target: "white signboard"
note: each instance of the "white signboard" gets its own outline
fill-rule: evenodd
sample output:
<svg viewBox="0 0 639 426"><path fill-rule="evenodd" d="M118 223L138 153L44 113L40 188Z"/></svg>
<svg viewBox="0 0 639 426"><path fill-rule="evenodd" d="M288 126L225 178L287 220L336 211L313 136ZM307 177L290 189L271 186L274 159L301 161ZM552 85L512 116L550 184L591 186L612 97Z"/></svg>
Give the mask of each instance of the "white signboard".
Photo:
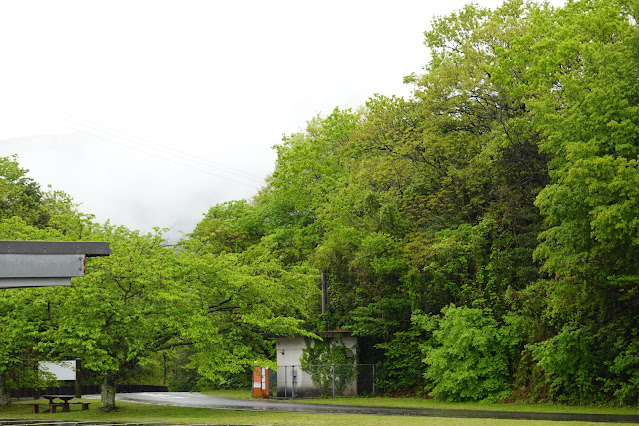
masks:
<svg viewBox="0 0 639 426"><path fill-rule="evenodd" d="M71 360L69 361L59 361L53 362L39 361L39 367L40 371L45 371L55 376L56 380L76 380L75 360Z"/></svg>

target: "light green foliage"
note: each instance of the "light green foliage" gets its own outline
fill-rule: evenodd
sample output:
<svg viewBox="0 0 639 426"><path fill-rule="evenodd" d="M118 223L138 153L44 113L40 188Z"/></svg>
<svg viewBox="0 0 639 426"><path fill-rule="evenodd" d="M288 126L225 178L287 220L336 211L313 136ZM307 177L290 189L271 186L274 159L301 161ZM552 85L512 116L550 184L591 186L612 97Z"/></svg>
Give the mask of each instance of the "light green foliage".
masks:
<svg viewBox="0 0 639 426"><path fill-rule="evenodd" d="M241 201L212 207L192 233L183 240L177 253L179 262L179 286L185 290L182 295L187 314L179 331L181 338L192 345L193 350L190 357L190 367L197 370L204 382L213 383L247 371L258 361L261 365L277 368L272 360L273 342L263 338L263 334L290 336L294 334L311 335L305 328L311 300L319 300L317 283L320 272L306 265L288 265L286 256L281 256L279 237L270 234L265 236L271 218L263 215L268 206L256 205Z"/></svg>
<svg viewBox="0 0 639 426"><path fill-rule="evenodd" d="M207 253L217 254L241 252L258 241L264 234L264 220L257 214L256 210L245 199L221 204L211 207L190 235L190 239L197 239L199 243Z"/></svg>
<svg viewBox="0 0 639 426"><path fill-rule="evenodd" d="M510 395L509 382L509 366L520 342L520 338L512 325L500 325L490 316L490 312L452 305L441 310L443 315L439 320L426 316L415 316L414 320L425 328L433 330L432 344L422 346L426 356L424 361L428 366L425 375L433 384L431 391L433 396L449 401L496 400Z"/></svg>
<svg viewBox="0 0 639 426"><path fill-rule="evenodd" d="M4 240L23 240L27 241L34 240L45 240L49 239L54 240L64 240L62 234L52 229L48 228L42 229L28 224L20 216L13 216L13 217L0 221L0 238Z"/></svg>
<svg viewBox="0 0 639 426"><path fill-rule="evenodd" d="M352 261L353 266L362 270L362 272L381 282L395 280L401 275L405 268L404 260L400 249L401 247L396 238L389 234L381 233L371 232L362 240L359 250L355 255Z"/></svg>
<svg viewBox="0 0 639 426"><path fill-rule="evenodd" d="M170 363L188 356L188 368L197 371L191 378L212 382L242 373L258 359L271 366L272 342L263 338L263 333L313 335L304 328L311 300L317 300L317 278L320 272L306 265L286 265L276 253L277 245L273 236L265 239L265 229L269 225L261 210L246 201L231 202L212 207L191 235L183 240L179 248L164 247L160 231L145 235L120 227L93 224L91 216L79 212L72 199L64 192L51 190L39 199L48 219L47 227L34 225L19 216L0 219L0 239L83 240L109 241L112 252L110 257L87 259L87 276L73 280L72 287L4 292L0 323L8 329L0 337L6 340L0 365L3 385L9 386L16 369L25 365L25 352L48 359L82 357L84 368L102 383L103 395L101 409L108 411L115 408L114 394L117 383L156 374L165 354ZM25 172L12 160L6 160L7 173L23 178ZM34 346L40 353L24 351ZM34 297L23 299L13 294ZM187 345L189 350L174 349Z"/></svg>
<svg viewBox="0 0 639 426"><path fill-rule="evenodd" d="M341 396L348 385L357 379L357 360L354 353L346 347L341 339L327 338L323 340L306 339L306 346L300 359L301 367L303 371L309 374L314 385L320 387L321 395L326 396L332 395L334 385L335 395ZM351 355L349 358L349 351Z"/></svg>
<svg viewBox="0 0 639 426"><path fill-rule="evenodd" d="M598 393L596 391L596 361L594 351L594 339L586 330L576 329L567 326L557 335L532 347L533 356L545 373L546 379L549 386L548 396L559 401L580 404L597 402Z"/></svg>
<svg viewBox="0 0 639 426"><path fill-rule="evenodd" d="M230 253L218 255L204 251L192 252L188 249L180 252L180 286L185 290L183 302L188 308L189 314L179 332L183 339L192 343L195 351L191 359L192 365L198 369L200 375L212 382L218 382L227 375L246 371L256 360L265 366L276 367L270 359L272 352L272 341L263 339L262 333L271 333L288 337L294 334L311 335L303 327L307 315L309 298L319 298L316 285L317 271L306 267L296 267L285 269L277 258L263 245L256 245L241 253ZM192 240L188 246L192 249L197 241Z"/></svg>
<svg viewBox="0 0 639 426"><path fill-rule="evenodd" d="M299 262L308 258L319 243L325 229L318 220L318 215L325 204L331 202L335 196L335 188L344 180L344 158L338 153L359 120L359 114L335 109L332 114L325 118L316 117L308 122L305 131L285 136L282 144L275 146L278 156L274 171L267 181L267 185L256 198L257 206L267 220L272 242L276 244L279 255L287 262ZM324 262L319 261L317 266L325 268Z"/></svg>
<svg viewBox="0 0 639 426"><path fill-rule="evenodd" d="M636 141L639 134L639 87L637 80L639 36L636 5L632 2L579 1L570 3L556 13L554 26L546 19L545 38L531 45L532 52L544 52L544 58L529 68L530 74L545 75L537 83L546 90L530 107L540 118L540 129L545 133L541 148L552 157L550 168L551 183L540 192L536 202L546 219L547 228L540 236L542 240L535 254L552 280L554 291L550 292L546 316L562 332L542 345L540 351L546 350L539 362L546 370L554 397L572 401L588 401L602 396L601 383L610 391L617 392L616 399L626 402L635 400L629 390L634 388L632 376L623 365L633 357L626 351L635 337L639 311L635 302L639 280L637 265L638 247L637 161L639 150ZM580 365L572 365L576 357L586 358ZM566 348L554 353L550 348Z"/></svg>
<svg viewBox="0 0 639 426"><path fill-rule="evenodd" d="M563 276L580 275L587 270L594 280L611 278L610 283L624 288L628 275L634 275L637 240L636 171L638 149L634 141L639 133L638 105L639 87L634 77L639 61L636 53L639 41L636 25L628 16L629 10L623 2L575 2L558 15L561 25L556 29L553 61L571 64L556 75L553 84L557 89L538 106L544 115L547 138L541 147L554 155L552 171L553 182L539 194L538 205L548 219L549 229L543 233L543 243L537 251L537 256L545 261L544 267L552 273L557 272ZM562 105L558 111L550 111L550 103Z"/></svg>

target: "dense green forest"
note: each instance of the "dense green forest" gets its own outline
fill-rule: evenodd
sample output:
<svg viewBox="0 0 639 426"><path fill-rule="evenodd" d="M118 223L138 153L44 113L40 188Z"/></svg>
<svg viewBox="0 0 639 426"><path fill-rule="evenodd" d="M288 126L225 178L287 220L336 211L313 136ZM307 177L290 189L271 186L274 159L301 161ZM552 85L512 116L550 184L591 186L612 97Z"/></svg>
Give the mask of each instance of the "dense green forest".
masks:
<svg viewBox="0 0 639 426"><path fill-rule="evenodd" d="M311 335L327 328L345 328L360 338L359 361L378 365L380 388L388 392L416 392L447 400L520 400L636 405L639 394L639 131L639 3L635 0L571 0L562 8L513 0L492 11L472 4L451 15L435 19L424 37L431 57L422 74L405 77L415 90L409 99L373 95L359 110L335 109L330 115L311 118L303 131L287 135L277 147L275 170L254 199L229 202L212 207L177 247L163 247L162 230L147 235L108 223L98 224L61 191L42 191L13 157L0 158L0 239L109 240L114 255L89 261L85 278L75 279L72 287L0 291L0 402L15 382L15 374L39 357L82 357L86 368L103 384L103 409L113 408L114 384L131 378L157 375L163 360L172 366L168 380L173 389L194 389L242 374L256 360L272 366L273 344L263 333ZM322 315L319 291L322 271L329 281L329 312Z"/></svg>

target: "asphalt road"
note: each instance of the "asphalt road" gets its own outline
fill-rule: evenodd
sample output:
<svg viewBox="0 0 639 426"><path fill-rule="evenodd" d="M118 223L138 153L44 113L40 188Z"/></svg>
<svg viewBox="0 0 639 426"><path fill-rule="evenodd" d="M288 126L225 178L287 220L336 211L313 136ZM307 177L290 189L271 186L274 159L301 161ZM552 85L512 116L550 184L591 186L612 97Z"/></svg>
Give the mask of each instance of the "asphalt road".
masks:
<svg viewBox="0 0 639 426"><path fill-rule="evenodd" d="M179 392L148 392L144 393L136 393L118 394L116 399L121 401L176 406L233 410L265 411L276 412L292 412L318 414L361 414L395 416L451 417L456 418L482 418L530 420L573 421L631 423L639 423L639 415L578 414L560 413L534 413L491 411L444 409L416 409L392 407L351 406L331 405L323 405L298 402L290 402L279 400L248 400L219 397L197 393Z"/></svg>

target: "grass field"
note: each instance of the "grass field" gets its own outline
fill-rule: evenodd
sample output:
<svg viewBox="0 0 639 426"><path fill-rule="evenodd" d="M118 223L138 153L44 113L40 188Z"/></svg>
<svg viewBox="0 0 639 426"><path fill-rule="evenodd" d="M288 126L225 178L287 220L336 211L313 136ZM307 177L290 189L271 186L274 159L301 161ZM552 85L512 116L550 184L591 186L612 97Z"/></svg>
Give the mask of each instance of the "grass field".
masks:
<svg viewBox="0 0 639 426"><path fill-rule="evenodd" d="M639 409L631 407L574 406L555 404L505 403L449 403L433 399L414 397L400 397L396 398L386 397L350 397L346 398L324 398L287 400L291 402L301 402L319 404L344 405L378 406L412 408L437 409L452 409L498 411L533 412L568 413L593 414L610 414L639 415ZM247 390L215 390L202 392L207 394L233 398L251 399L251 389Z"/></svg>
<svg viewBox="0 0 639 426"><path fill-rule="evenodd" d="M399 425L468 425L472 426L505 425L525 426L530 425L540 426L545 425L600 425L604 423L513 420L438 418L424 417L410 417L354 415L308 414L217 410L217 409L192 408L152 405L118 402L119 411L105 414L97 410L98 400L82 400L93 404L89 411L80 411L78 407L73 407L71 412L53 414L47 413L32 414L29 402L18 402L0 410L0 418L11 418L47 420L79 421L132 422L138 423L149 422L191 423L222 425L309 425L330 426ZM378 398L365 398L367 400L377 399L379 404L387 399L386 405L397 406L400 399ZM215 393L221 396L231 396L229 392Z"/></svg>

